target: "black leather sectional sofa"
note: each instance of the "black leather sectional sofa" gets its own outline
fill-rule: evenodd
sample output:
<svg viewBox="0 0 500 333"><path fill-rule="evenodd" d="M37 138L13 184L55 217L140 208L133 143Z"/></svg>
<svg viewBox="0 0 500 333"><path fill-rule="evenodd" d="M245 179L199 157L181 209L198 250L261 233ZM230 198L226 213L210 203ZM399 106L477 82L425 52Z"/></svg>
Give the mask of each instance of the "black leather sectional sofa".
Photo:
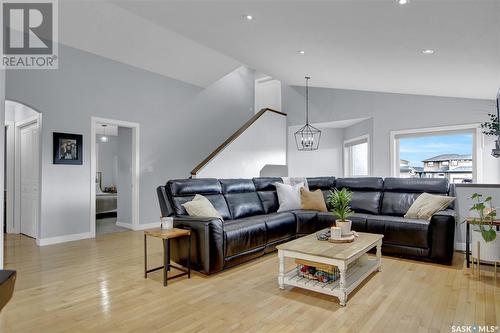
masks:
<svg viewBox="0 0 500 333"><path fill-rule="evenodd" d="M255 178L251 179L190 179L172 180L157 189L162 216L174 216L174 226L191 228L194 235L191 261L194 269L204 273L210 274L266 254L275 250L276 245L331 226L336 218L331 213L300 210L277 213L278 201L274 183L282 182L281 178ZM353 193L352 208L356 213L351 218L354 230L358 231L384 234L382 252L387 254L450 264L453 256L455 221L453 208L434 215L430 221L407 219L402 217L416 198L423 192L444 195L449 195L450 189L446 179L392 178L350 178L318 177L307 178L310 190L321 189L326 198L332 188L349 188ZM204 218L190 218L181 204L191 200L195 194L200 194L208 198L224 219ZM185 265L188 253L187 241L181 239L172 243L172 260Z"/></svg>

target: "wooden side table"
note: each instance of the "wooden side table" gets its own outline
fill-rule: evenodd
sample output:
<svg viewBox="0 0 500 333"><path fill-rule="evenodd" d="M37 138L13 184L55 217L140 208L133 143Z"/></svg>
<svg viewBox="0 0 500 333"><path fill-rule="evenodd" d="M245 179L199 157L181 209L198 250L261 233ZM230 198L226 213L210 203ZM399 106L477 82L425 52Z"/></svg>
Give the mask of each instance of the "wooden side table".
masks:
<svg viewBox="0 0 500 333"><path fill-rule="evenodd" d="M154 229L149 229L144 231L144 278L147 278L148 273L163 269L163 285L167 287L167 280L186 275L190 278L191 256L191 231L187 229L181 229L177 228L169 229L163 229L158 228ZM181 237L189 237L189 243L187 269L179 266L173 265L170 262L170 239L171 239ZM148 270L147 265L147 238L148 236L162 239L163 247L163 257L164 265L154 268ZM168 273L172 267L183 272L174 276L168 277Z"/></svg>
<svg viewBox="0 0 500 333"><path fill-rule="evenodd" d="M471 249L470 248L470 236L471 238L470 231L470 226L471 224L475 224L474 221L478 219L470 217L465 220L466 226L466 267L469 268L471 263L470 258ZM500 220L496 220L492 221L492 226L495 226L497 231L499 230L500 224Z"/></svg>

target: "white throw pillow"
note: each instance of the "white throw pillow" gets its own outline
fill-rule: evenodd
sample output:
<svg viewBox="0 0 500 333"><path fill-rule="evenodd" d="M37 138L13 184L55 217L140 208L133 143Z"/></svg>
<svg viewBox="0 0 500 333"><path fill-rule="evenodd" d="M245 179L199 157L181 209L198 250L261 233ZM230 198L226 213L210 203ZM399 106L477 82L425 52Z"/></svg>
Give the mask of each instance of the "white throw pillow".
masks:
<svg viewBox="0 0 500 333"><path fill-rule="evenodd" d="M410 207L407 212L404 216L406 218L421 219L430 220L433 214L437 212L447 208L455 199L455 197L435 195L427 193L422 193L413 203Z"/></svg>
<svg viewBox="0 0 500 333"><path fill-rule="evenodd" d="M223 220L222 216L219 213L208 199L202 195L196 194L192 201L187 202L182 205L186 210L189 216L198 217L209 217L218 218Z"/></svg>
<svg viewBox="0 0 500 333"><path fill-rule="evenodd" d="M300 183L295 185L290 185L279 183L274 183L275 187L276 187L279 204L279 208L276 212L282 212L292 210L297 210L301 209L301 203L300 188L304 187L304 183Z"/></svg>

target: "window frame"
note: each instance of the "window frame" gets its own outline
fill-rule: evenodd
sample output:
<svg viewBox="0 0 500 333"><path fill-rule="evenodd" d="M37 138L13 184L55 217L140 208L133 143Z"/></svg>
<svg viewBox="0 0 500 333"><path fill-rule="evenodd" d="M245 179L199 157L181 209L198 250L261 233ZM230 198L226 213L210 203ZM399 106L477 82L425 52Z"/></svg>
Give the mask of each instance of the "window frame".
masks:
<svg viewBox="0 0 500 333"><path fill-rule="evenodd" d="M371 176L372 172L371 153L371 144L370 135L366 134L346 140L344 140L343 145L343 161L344 169L343 171L344 177L366 177ZM352 175L351 172L352 160L350 152L350 148L354 146L360 144L364 143L368 144L367 145L367 175Z"/></svg>
<svg viewBox="0 0 500 333"><path fill-rule="evenodd" d="M473 123L473 124L446 126L404 130L396 130L390 132L390 144L391 176L394 177L400 177L399 168L399 139L403 138L434 135L459 134L472 134L473 140L472 144L473 152L472 150L473 170L472 181L478 184L482 182L483 178L482 172L483 168L482 158L483 154L481 124L479 123ZM396 168L396 161L398 164Z"/></svg>

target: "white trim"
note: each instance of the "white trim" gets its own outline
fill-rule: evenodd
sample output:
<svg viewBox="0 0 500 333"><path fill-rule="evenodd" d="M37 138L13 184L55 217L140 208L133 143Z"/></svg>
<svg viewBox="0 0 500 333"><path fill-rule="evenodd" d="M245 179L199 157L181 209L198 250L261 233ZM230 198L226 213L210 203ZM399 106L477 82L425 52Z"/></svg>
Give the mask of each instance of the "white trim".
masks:
<svg viewBox="0 0 500 333"><path fill-rule="evenodd" d="M15 136L16 130L14 121L6 121L4 129L7 131L6 136L6 150L5 154L6 158L6 167L5 174L7 177L5 180L6 196L5 201L6 199L6 213L5 211L6 219L5 223L7 233L15 233L15 223L14 219L15 213L15 202L14 198L15 192Z"/></svg>
<svg viewBox="0 0 500 333"><path fill-rule="evenodd" d="M399 177L399 140L395 140L405 136L423 136L440 132L471 132L473 135L473 143L474 149L473 154L473 181L476 183L482 183L482 173L478 170L482 170L483 138L481 131L481 125L478 123L474 123L470 124L457 125L434 127L414 129L396 130L390 132L390 152L391 174L392 177Z"/></svg>
<svg viewBox="0 0 500 333"><path fill-rule="evenodd" d="M455 243L455 250L458 251L465 251L466 245L466 243L464 242L459 242Z"/></svg>
<svg viewBox="0 0 500 333"><path fill-rule="evenodd" d="M87 231L86 233L72 234L61 236L42 238L36 240L36 244L39 246L43 246L62 243L92 238L91 234Z"/></svg>
<svg viewBox="0 0 500 333"><path fill-rule="evenodd" d="M371 140L369 134L363 135L346 140L344 140L343 145L343 162L344 169L343 171L344 177L362 177L361 175L353 176L349 174L350 167L351 165L351 161L348 161L346 157L347 155L347 151L351 146L348 144L359 141L360 143L364 143L366 140L367 146L367 176L371 176L372 172L371 151Z"/></svg>
<svg viewBox="0 0 500 333"><path fill-rule="evenodd" d="M115 125L119 127L132 128L132 208L132 220L131 229L135 230L139 224L139 191L140 169L140 125L139 123L96 117L91 117L91 157L90 180L90 199L91 203L90 208L90 234L93 239L95 237L96 221L96 210L95 203L96 193L95 181L97 166L96 137L97 127L101 124L106 124Z"/></svg>
<svg viewBox="0 0 500 333"><path fill-rule="evenodd" d="M160 221L152 223L144 224L140 224L136 226L130 225L132 224L128 223L119 222L117 220L116 225L122 227L136 231L143 230L147 229L158 228L161 226L161 222Z"/></svg>

